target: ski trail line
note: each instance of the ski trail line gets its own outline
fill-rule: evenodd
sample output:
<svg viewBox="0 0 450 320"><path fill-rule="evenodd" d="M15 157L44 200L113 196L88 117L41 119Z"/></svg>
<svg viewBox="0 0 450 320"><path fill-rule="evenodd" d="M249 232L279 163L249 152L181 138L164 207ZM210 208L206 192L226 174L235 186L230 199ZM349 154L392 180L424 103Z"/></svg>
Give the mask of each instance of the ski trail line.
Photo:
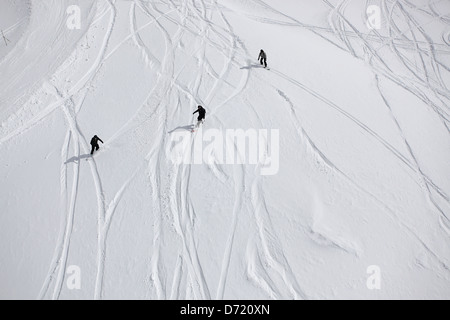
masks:
<svg viewBox="0 0 450 320"><path fill-rule="evenodd" d="M67 215L62 215L60 226L60 231L50 267L42 287L38 296L38 300L43 300L46 296L55 273L59 265L64 245L64 240L65 230L67 223ZM68 129L63 145L61 153L60 185L61 203L60 207L66 212L69 212L68 204L68 200L67 171L67 165L63 162L67 161L71 140L71 133L70 129Z"/></svg>
<svg viewBox="0 0 450 320"><path fill-rule="evenodd" d="M74 164L73 173L73 178L71 194L70 207L68 212L67 223L65 231L63 250L61 255L59 269L53 294L53 300L58 300L60 296L66 271L70 245L74 222L76 203L78 192L78 187L80 175L80 162ZM80 144L79 139L76 133L76 125L70 113L69 106L73 109L73 103L68 106L64 104L63 110L69 123L70 129L74 138L74 153L78 158L80 155Z"/></svg>

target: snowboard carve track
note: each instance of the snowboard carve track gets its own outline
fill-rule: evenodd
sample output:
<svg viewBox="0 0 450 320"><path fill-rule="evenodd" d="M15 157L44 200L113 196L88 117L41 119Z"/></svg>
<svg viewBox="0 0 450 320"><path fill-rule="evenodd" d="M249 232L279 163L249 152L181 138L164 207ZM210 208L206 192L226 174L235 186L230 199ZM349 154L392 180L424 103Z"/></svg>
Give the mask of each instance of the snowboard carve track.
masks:
<svg viewBox="0 0 450 320"><path fill-rule="evenodd" d="M38 299L41 300L45 299L56 272L60 263L61 258L64 245L64 241L65 227L67 224L67 215L62 215L61 223L60 228L60 233L58 237L57 244L53 256L52 262L43 285L38 296ZM61 162L62 162L60 171L61 201L61 209L68 212L68 203L67 166L63 161L69 158L69 151L71 140L71 133L70 129L68 129L61 152Z"/></svg>
<svg viewBox="0 0 450 320"><path fill-rule="evenodd" d="M301 299L305 300L309 299L308 297L299 286L286 257L283 252L281 244L276 236L276 232L271 221L269 212L263 196L261 177L259 175L254 181L252 188L252 204L254 209L256 224L257 224L260 238L265 255L264 255L269 265L283 281L285 286L289 291L290 297L293 299Z"/></svg>
<svg viewBox="0 0 450 320"><path fill-rule="evenodd" d="M238 225L239 215L243 208L244 202L243 198L245 193L245 176L244 169L245 168L241 167L235 170L235 201L234 205L231 225L231 229L229 234L223 259L222 266L221 274L217 291L216 300L223 300L225 295L226 283L229 271L229 270L236 231Z"/></svg>
<svg viewBox="0 0 450 320"><path fill-rule="evenodd" d="M202 299L211 299L210 291L198 256L197 247L194 237L194 224L193 220L195 215L195 211L190 201L188 188L190 183L191 171L191 166L182 165L178 167L178 174L175 176L178 180L174 195L177 200L178 223L181 223L179 230L182 234L183 241L191 269L191 276L194 276L196 282L198 283ZM202 35L202 45L200 51L198 51L197 56L201 70L198 73L193 85L193 89L189 90L193 96L199 96L198 92L203 78L206 44L205 39L207 35L207 25L202 23L200 35ZM188 1L187 7L190 13L195 9L195 5L190 6ZM195 100L191 100L192 104L195 104ZM195 135L191 137L194 139Z"/></svg>
<svg viewBox="0 0 450 320"><path fill-rule="evenodd" d="M163 164L162 155L162 150L164 150L165 132L167 125L167 121L158 123L161 132L158 138L159 142L159 149L153 147L147 158L150 167L154 162L154 168L150 170L149 176L152 190L155 213L155 219L153 243L154 247L150 262L150 276L148 277L156 289L156 294L159 299L163 299L166 295L165 280L165 275L161 273L161 237L164 235L162 225L164 217L163 211L166 206L162 190L162 179L160 166ZM170 73L170 69L173 64L172 57L169 51L172 44L169 36L167 32L157 20L156 25L163 36L166 44L166 50L158 77L158 80L152 100L155 99L155 102L151 103L157 106L156 112L164 112L164 117L167 119L167 114L165 110L159 108L165 103L165 95L170 92L170 84L167 77ZM136 3L146 15L151 18L153 17L148 8L140 1ZM153 160L156 156L157 161Z"/></svg>
<svg viewBox="0 0 450 320"><path fill-rule="evenodd" d="M80 104L76 108L74 105L72 113L66 108L64 109L66 118L70 126L70 130L75 141L77 141L78 148L75 153L80 157L80 144L85 153L89 153L90 150L84 137L79 130L78 124L76 122L76 112L80 111L87 92L84 88L92 81L101 68L104 55L107 49L109 40L114 24L115 9L112 12L113 17L110 22L109 29L105 35L102 48L95 63L82 79L89 77L88 81L76 92L84 91ZM95 161L92 159L89 163L94 181L97 196L99 232L98 239L99 250L98 257L98 272L94 297L98 299L101 298L101 284L103 274L106 240L102 237L103 225L105 222L105 212L104 195L100 177ZM60 296L64 279L65 269L70 241L70 236L73 224L73 217L75 213L76 194L72 194L72 201L70 215L67 221L66 234L63 248L61 252L63 264L58 263L59 272L53 295L53 299L58 299ZM57 107L60 102L66 103L71 100L73 105L72 97L77 94L75 92L82 80L80 80L65 96L54 86L55 90L60 100L53 106ZM76 164L76 175L74 174L74 184L73 191L74 193L78 186L80 159ZM47 289L41 292L40 297L43 298ZM52 105L50 109L50 113L54 110ZM44 287L48 288L49 284L45 283ZM112 7L112 2L109 2Z"/></svg>
<svg viewBox="0 0 450 320"><path fill-rule="evenodd" d="M70 98L86 88L92 82L102 66L104 61L104 57L107 49L109 40L113 29L108 28L104 37L101 48L93 64L89 69L69 91L64 97L59 97L56 102L52 103L43 110L27 121L23 125L9 133L0 139L0 145L1 145L13 138L24 133L43 121L62 105ZM95 23L103 18L109 11L109 10L101 14L98 19L92 23L90 27L95 27ZM110 26L114 22L110 21Z"/></svg>
<svg viewBox="0 0 450 320"><path fill-rule="evenodd" d="M183 266L183 260L181 252L178 256L177 261L175 268L175 273L173 279L171 292L170 296L170 300L179 300L180 298L180 290L182 278Z"/></svg>
<svg viewBox="0 0 450 320"><path fill-rule="evenodd" d="M64 281L69 253L70 243L73 231L76 204L78 192L78 187L80 176L80 163L78 162L73 167L73 178L71 196L70 204L67 217L67 224L65 228L65 232L63 248L60 259L59 269L53 294L53 300L59 299ZM69 106L73 108L73 103L72 103L63 107L64 112L69 122L70 129L74 138L73 149L74 147L74 154L79 157L80 155L80 145L79 138L77 134L76 124L71 113Z"/></svg>
<svg viewBox="0 0 450 320"><path fill-rule="evenodd" d="M146 65L152 68L156 60L158 68L162 63L151 53L149 49L144 43L140 35L141 27L138 31L136 16L136 2L132 2L130 9L130 29L132 33L132 38L135 43L140 49Z"/></svg>
<svg viewBox="0 0 450 320"><path fill-rule="evenodd" d="M52 297L53 301L59 299L61 293L65 275L69 253L70 244L73 231L76 205L78 193L78 187L80 176L80 165L79 161L74 164L72 186L70 200L69 204L66 203L67 183L67 173L66 166L68 159L67 155L71 140L70 137L73 137L73 150L76 158L80 159L80 136L75 117L75 110L82 108L76 106L72 98L67 100L62 109L70 126L65 141L67 147L63 147L62 156L62 161L67 160L62 166L61 175L61 191L64 195L64 209L67 210L67 215L63 222L61 233L50 270L39 295L40 300L44 298L48 290L55 273L57 272L56 281ZM60 98L63 98L63 95L57 87L53 86L53 93ZM83 98L80 104L82 104L85 98Z"/></svg>
<svg viewBox="0 0 450 320"><path fill-rule="evenodd" d="M425 33L421 28L414 20L411 15L406 12L402 6L401 2L397 1L393 5L390 12L389 27L388 25L391 38L391 46L399 59L403 64L424 87L432 88L431 90L442 103L442 98L436 95L443 95L444 99L448 97L447 93L441 91L432 85L423 58L423 52L419 47L417 39L413 31L412 20L414 25L422 34L427 41L431 52L427 55L433 60L431 64L435 66L434 72L439 74L435 77L440 78L440 73L438 65L436 61L433 47ZM443 110L429 99L426 94L419 91L416 86L412 86L408 83L410 81L396 75L378 55L375 56L387 67L387 71L381 71L380 73L397 84L404 89L412 93L427 104L435 111L440 118L442 122L448 130L447 121L448 123L447 114ZM423 173L413 152L408 143L405 141L411 156L415 164L413 164L409 161L402 161L412 170L418 173L425 182L426 190L426 196L430 202L441 215L440 218L441 225L448 234L448 230L443 224L442 218L448 220L447 216L437 204L430 193L430 186L448 203L448 196L443 193L440 188L435 185L432 180ZM424 78L418 77L416 70L409 68L408 63L398 50L393 40L392 28L396 28L397 32L401 34L406 40L411 42L411 45L419 56L422 64L423 72L418 71ZM399 223L420 243L433 259L437 260L444 270L448 270L447 263L438 256L411 227L399 219L399 218L391 208L386 207L390 213L394 215L395 220ZM393 20L393 13L396 6L398 6L410 27L406 31L400 32L400 30L395 24ZM344 20L354 30L356 34L360 35L354 26L339 13L340 18ZM403 35L409 31L412 35L412 41ZM379 70L375 68L372 57L370 61L371 65L374 69L375 75ZM375 51L370 44L363 40L372 53ZM323 1L333 8L333 7L328 1L324 0ZM387 103L387 101L380 91L383 100ZM398 119L393 120L398 124ZM401 127L399 131L401 135Z"/></svg>
<svg viewBox="0 0 450 320"><path fill-rule="evenodd" d="M246 272L251 281L258 287L265 291L266 293L271 299L276 300L282 299L283 297L282 293L279 292L275 284L269 274L268 269L263 262L261 256L259 252L259 248L256 240L252 238L252 246L248 245L246 254L247 262L247 268Z"/></svg>
<svg viewBox="0 0 450 320"><path fill-rule="evenodd" d="M425 196L432 205L436 211L438 211L443 219L448 223L450 222L449 218L447 217L445 212L441 209L434 199L430 189L431 187L449 203L448 197L444 194L440 193L440 189L424 174L419 164L418 160L401 127L397 119L394 114L394 112L388 101L382 92L380 86L378 77L376 77L377 87L382 98L392 117L407 148L414 163L417 173L425 186ZM443 229L447 232L449 230Z"/></svg>
<svg viewBox="0 0 450 320"><path fill-rule="evenodd" d="M170 204L171 210L176 222L176 229L182 240L185 250L183 251L186 256L183 260L187 260L191 276L194 276L195 281L200 287L202 298L209 298L209 291L197 255L195 242L192 235L192 212L186 212L182 203L186 204L187 194L184 187L182 187L177 183L178 177L188 175L184 171L180 173L182 169L172 166L169 175L171 181L170 184ZM173 75L174 59L172 52L180 40L183 33L183 28L179 27L173 39L160 23L156 23L164 37L166 42L166 53L163 65L163 70L161 74L164 78L165 88L161 90L166 94L170 93L173 82L168 81L169 75ZM159 279L158 265L154 262L160 260L154 255L159 255L159 249L156 248L152 259L153 263L152 279L156 278ZM159 295L165 295L166 290L157 284ZM162 138L160 151L164 149L165 142ZM161 94L161 104L166 98ZM143 10L149 14L148 9L143 6ZM156 11L152 4L150 4L155 12ZM155 170L159 173L159 168ZM189 184L189 180L185 183ZM158 280L159 284L162 281ZM169 103L163 102L167 105Z"/></svg>

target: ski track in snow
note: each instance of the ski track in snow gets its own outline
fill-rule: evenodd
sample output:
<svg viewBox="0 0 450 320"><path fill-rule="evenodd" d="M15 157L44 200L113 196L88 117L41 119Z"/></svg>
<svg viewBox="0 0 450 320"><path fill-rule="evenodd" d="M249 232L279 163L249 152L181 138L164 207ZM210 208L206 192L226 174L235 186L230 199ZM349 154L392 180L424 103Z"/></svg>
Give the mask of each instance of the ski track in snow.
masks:
<svg viewBox="0 0 450 320"><path fill-rule="evenodd" d="M351 115L335 104L319 94L308 88L304 85L273 69L273 72L284 78L325 102L340 112L353 121L365 131L372 135L384 145L411 169L415 171L419 170L426 183L427 189L433 189L449 204L449 197L428 177L418 168L417 161L413 155L409 146L410 154L416 163L414 165L398 151L376 133ZM329 1L322 0L333 9L330 14L330 23L335 32L346 45L350 53L356 57L356 53L348 39L348 34L345 28L346 24L350 26L356 36L363 40L365 45L374 53L374 57L384 64L391 73L390 77L394 77L394 73L389 68L381 57L377 54L375 49L368 43L351 23L345 19L343 11L348 3L348 0L340 1L337 6L333 6ZM395 49L395 44L392 45L400 59L404 64L418 80L422 81L427 87L431 87L430 80L426 73L426 68L424 65L422 54L426 54L419 48L418 41L414 38L413 42L407 39L411 43L410 47L414 48L422 58L422 64L425 71L424 75L426 79L424 81L416 75L416 70L412 70L401 56L398 50ZM440 69L436 60L433 46L427 37L430 52L426 53L431 58L434 65L434 70L437 74L437 78L440 79L439 83L443 91L433 90L436 96L440 94L448 99L450 96L443 82L439 72ZM396 77L396 82L409 91L417 95L409 85L404 82L404 78ZM448 218L442 209L436 204L431 195L427 196L444 219L448 221ZM403 11L406 18L413 21L410 15L405 12L400 3L397 0L393 5L398 5ZM442 117L440 108L428 100L435 111ZM335 15L339 21L339 26L335 25ZM443 118L443 123L446 123L447 119ZM391 34L391 41L393 42L393 36ZM416 22L415 26L420 29ZM392 24L392 14L390 21ZM425 35L423 30L420 32ZM384 96L382 100L386 101ZM410 24L410 31L412 27ZM258 0L257 2L263 3Z"/></svg>
<svg viewBox="0 0 450 320"><path fill-rule="evenodd" d="M153 232L146 283L148 287L147 298L152 298L150 287L154 287L157 299L177 299L192 296L201 299L225 299L240 213L247 204L253 213L252 220L256 227L256 234L250 238L246 254L247 276L271 298L309 299L309 295L305 292L295 274L271 220L271 213L265 199L263 178L248 172L244 166L236 166L230 178L220 165L209 164L208 168L218 182L234 181L234 205L223 254L217 288L213 288L209 280L196 236L196 224L200 216L193 204L190 189L193 177L192 166L182 165L168 165L163 151L167 140L169 120L182 111L180 106L182 97L188 99L192 106L202 103L208 106L223 88L232 88L232 93L209 110L207 117L224 126L218 115L233 99L243 98L250 80L262 82L262 76L244 69L238 82L233 83L228 79L232 71L252 61L249 53L227 19L226 14L236 12L216 0L206 1L200 0L147 2L143 0L131 1L128 14L130 34L112 48L110 44L118 14L115 1L108 0L108 7L91 25L104 25L105 31L99 52L90 68L69 90L62 93L54 82L45 84L45 88L54 95L55 101L21 124L15 123L7 127L0 138L0 145L5 144L43 122L55 111L62 110L68 126L65 140L61 148L61 207L66 213L62 216L60 233L49 269L38 297L59 299L62 294L76 211L83 153L89 153L89 145L76 119L88 94L87 88L94 83L110 57L131 41L140 51L145 67L155 71L158 77L146 100L108 142L112 143L135 132L138 140L145 140L145 125L156 123L158 127L154 145L148 146L147 157L112 197L106 197L96 159L89 159L88 164L95 188L97 205L97 249L94 299L105 298L104 284L108 234L115 214L122 198L138 175L145 171L151 186L153 209ZM449 52L450 32L444 32L441 39L448 47L434 43L409 11L417 11L450 25L450 19L437 13L430 1L427 10L406 1L383 1L383 10L390 13L387 25L389 36L383 36L375 30L370 34L363 34L346 18L345 12L351 1L341 0L336 6L326 0L321 1L330 9L328 17L329 28L307 25L275 9L261 0L252 1L277 16L279 20L253 15L245 17L262 23L275 24L289 28L303 28L359 59L368 61L375 75L376 87L407 150L405 155L377 132L339 105L300 81L271 67L272 74L309 94L349 120L387 150L408 170L415 173L432 211L438 213L442 229L449 234L450 227L449 213L440 204L450 205L450 195L429 176L417 157L396 113L383 90L382 81L391 81L421 100L434 112L448 132L450 119L450 93L442 73L450 71L450 66L438 58L438 53ZM293 103L282 88L271 86L286 107L300 140L305 141L312 155L389 213L392 220L417 241L448 277L450 266L393 208L340 168L316 144L305 129ZM197 63L196 75L192 83L183 83L180 77L188 64L188 58L177 73L175 69L176 51L187 34L195 37L200 43L191 56ZM168 259L164 252L163 242L171 235L166 225L172 225L181 242L172 275L162 265ZM141 34L149 27L156 27L166 44L163 56L159 57L147 45ZM379 52L385 47L389 48L411 77L397 74ZM220 72L215 71L206 54L207 48L213 48L224 58L224 64ZM200 93L207 76L214 80L207 95ZM339 249L358 256L361 251L356 247L345 247L332 243ZM405 30L396 25L394 15L402 16L410 29ZM138 25L137 13L145 15L148 20L145 24ZM255 122L264 125L254 107L248 103L255 115ZM168 21L176 26L175 33L161 22ZM407 58L404 50L415 53L416 61ZM71 184L68 180L68 166L72 166ZM357 45L363 46L368 57L363 55ZM18 27L22 20L5 31ZM223 25L213 22L217 16Z"/></svg>

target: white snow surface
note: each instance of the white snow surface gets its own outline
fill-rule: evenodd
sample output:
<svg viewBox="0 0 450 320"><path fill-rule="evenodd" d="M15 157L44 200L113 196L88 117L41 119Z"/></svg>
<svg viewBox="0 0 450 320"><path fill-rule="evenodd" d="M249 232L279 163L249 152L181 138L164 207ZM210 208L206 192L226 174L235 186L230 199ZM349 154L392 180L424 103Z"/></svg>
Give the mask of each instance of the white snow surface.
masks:
<svg viewBox="0 0 450 320"><path fill-rule="evenodd" d="M450 299L450 0L0 0L0 27L10 42L0 41L0 299ZM204 129L278 129L280 134L280 166L278 174L263 177L254 164L174 164L165 152L170 136L194 123L192 113L200 103L208 110ZM378 5L381 10L381 29L370 30L366 24L368 5ZM68 6L77 4L81 11L81 30L67 28ZM379 266L381 286L377 291L368 289L369 266ZM105 143L94 157L90 158L90 138L97 134ZM80 267L81 288L70 288L72 266ZM267 52L270 71L259 67L256 59L261 48Z"/></svg>

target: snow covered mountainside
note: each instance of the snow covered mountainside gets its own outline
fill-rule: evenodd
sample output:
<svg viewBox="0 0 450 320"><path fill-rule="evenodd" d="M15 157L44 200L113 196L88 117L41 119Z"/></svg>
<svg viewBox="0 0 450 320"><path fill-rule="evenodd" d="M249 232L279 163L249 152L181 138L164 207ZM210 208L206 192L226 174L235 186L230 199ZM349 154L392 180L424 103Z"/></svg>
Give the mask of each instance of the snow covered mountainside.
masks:
<svg viewBox="0 0 450 320"><path fill-rule="evenodd" d="M450 299L450 0L0 0L0 152L0 299ZM207 108L206 120L200 130L190 132L198 104ZM247 133L246 154L242 155L242 141L227 139L226 132L235 129ZM105 142L92 158L90 140L96 134ZM256 58L262 48L267 53L269 69L262 68ZM205 161L185 161L196 157L200 140ZM251 162L255 145L261 158L269 162ZM224 161L234 150L243 161ZM268 163L274 166L269 174L262 174Z"/></svg>

